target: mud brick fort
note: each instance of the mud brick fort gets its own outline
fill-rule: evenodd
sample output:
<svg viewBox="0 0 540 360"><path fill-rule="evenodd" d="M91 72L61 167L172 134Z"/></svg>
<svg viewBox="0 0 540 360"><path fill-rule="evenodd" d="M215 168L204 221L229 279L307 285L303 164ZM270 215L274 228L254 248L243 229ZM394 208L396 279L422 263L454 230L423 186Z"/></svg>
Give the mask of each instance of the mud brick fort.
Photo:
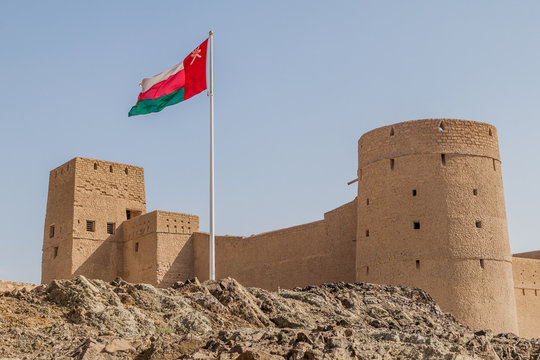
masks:
<svg viewBox="0 0 540 360"><path fill-rule="evenodd" d="M442 308L475 329L490 328L497 332L511 332L526 337L540 337L540 251L511 255L509 243L496 127L485 123L451 119L427 119L399 123L379 128L364 134L358 142L357 196L354 200L324 214L323 220L251 236L216 236L216 278L231 276L247 286L257 286L270 290L339 281L352 282L357 281L419 287L429 292ZM202 280L208 279L208 259L209 235L200 231L197 215L160 211L146 212L144 173L141 167L83 158L76 158L51 171L50 176L42 259L42 282L81 275L110 281L119 276L130 282L143 282L166 288L177 281L197 277Z"/></svg>

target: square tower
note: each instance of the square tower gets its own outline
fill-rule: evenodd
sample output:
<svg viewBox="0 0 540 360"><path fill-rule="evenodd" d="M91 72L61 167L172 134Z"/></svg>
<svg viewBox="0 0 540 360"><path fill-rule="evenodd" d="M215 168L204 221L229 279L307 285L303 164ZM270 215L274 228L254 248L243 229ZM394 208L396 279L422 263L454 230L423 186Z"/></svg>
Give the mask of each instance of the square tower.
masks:
<svg viewBox="0 0 540 360"><path fill-rule="evenodd" d="M143 168L135 166L77 157L51 171L50 175L42 258L42 283L46 283L54 279L69 278L79 274L94 278L110 280L117 276L122 276L123 263L122 232L122 222L146 212Z"/></svg>

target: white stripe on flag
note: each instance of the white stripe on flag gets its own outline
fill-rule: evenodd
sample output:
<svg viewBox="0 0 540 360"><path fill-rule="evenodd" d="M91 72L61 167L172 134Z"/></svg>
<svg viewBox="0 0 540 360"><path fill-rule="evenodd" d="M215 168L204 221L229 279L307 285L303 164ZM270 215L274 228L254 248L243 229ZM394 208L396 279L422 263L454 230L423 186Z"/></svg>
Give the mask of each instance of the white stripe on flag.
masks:
<svg viewBox="0 0 540 360"><path fill-rule="evenodd" d="M183 62L180 63L152 77L143 79L140 84L142 88L142 92L144 92L151 88L154 85L166 79L182 70L183 70Z"/></svg>

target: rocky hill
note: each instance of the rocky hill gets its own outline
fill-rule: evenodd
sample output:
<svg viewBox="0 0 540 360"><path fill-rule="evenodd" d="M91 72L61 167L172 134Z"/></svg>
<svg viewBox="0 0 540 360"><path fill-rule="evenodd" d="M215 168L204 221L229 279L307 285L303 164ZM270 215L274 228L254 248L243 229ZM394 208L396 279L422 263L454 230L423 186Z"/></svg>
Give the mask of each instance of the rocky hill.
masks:
<svg viewBox="0 0 540 360"><path fill-rule="evenodd" d="M417 289L360 283L353 284L337 283L271 292L255 288L245 288L233 279L205 282L201 284L195 280L176 284L173 288L159 289L143 284L130 284L119 279L111 283L79 277L70 280L54 281L49 285L0 293L0 358L19 359L198 359L416 359L540 359L540 339L526 340L511 334L494 335L491 331L474 331L456 321L451 315L443 313L427 293Z"/></svg>

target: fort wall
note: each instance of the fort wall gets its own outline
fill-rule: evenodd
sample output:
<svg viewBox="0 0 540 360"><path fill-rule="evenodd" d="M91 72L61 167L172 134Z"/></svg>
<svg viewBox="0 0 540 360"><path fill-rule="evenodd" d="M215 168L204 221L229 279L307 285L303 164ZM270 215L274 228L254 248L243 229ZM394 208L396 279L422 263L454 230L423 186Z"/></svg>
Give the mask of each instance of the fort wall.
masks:
<svg viewBox="0 0 540 360"><path fill-rule="evenodd" d="M515 289L515 296L516 300L519 331L520 336L532 338L540 336L540 252L533 253L517 254L513 257L513 270Z"/></svg>
<svg viewBox="0 0 540 360"><path fill-rule="evenodd" d="M41 279L42 283L47 283L55 279L66 278L70 278L72 274L72 235L74 212L73 204L74 200L75 168L75 158L51 171L49 175L49 181L48 196L43 238L44 238L42 253L42 266Z"/></svg>
<svg viewBox="0 0 540 360"><path fill-rule="evenodd" d="M124 241L122 245L123 253L123 263L119 273L122 278L129 282L157 284L157 238L156 234L157 224L157 212L146 213L126 221L122 224L123 238Z"/></svg>
<svg viewBox="0 0 540 360"><path fill-rule="evenodd" d="M429 119L406 122L380 128L367 133L359 139L358 222L356 264L356 280L419 287L430 293L445 311L451 312L460 320L475 328L489 327L497 331L517 332L517 324L511 258L508 239L504 199L496 130L491 125L462 120L442 119Z"/></svg>
<svg viewBox="0 0 540 360"><path fill-rule="evenodd" d="M538 279L540 271L540 251L510 255L500 161L496 129L489 124L453 119L426 119L395 124L370 131L361 137L358 143L358 195L355 200L324 214L324 219L306 224L250 236L216 236L216 278L234 277L245 285L261 287L270 290L339 281L351 282L358 281L419 287L429 292L443 309L473 328L490 328L497 332L514 332L526 337L539 337L540 302ZM199 218L194 215L160 211L146 212L143 168L92 159L76 158L50 172L42 258L42 282L71 277L78 274L110 281L119 275L128 281L165 287L196 276L202 280L208 279L209 234L199 232Z"/></svg>
<svg viewBox="0 0 540 360"><path fill-rule="evenodd" d="M316 284L339 281L354 282L354 258L356 218L356 200L325 214L324 220L280 230L247 237L225 236L216 236L216 278L231 276L247 286L256 286L271 290ZM208 243L209 235L205 233L194 233L193 238L195 274L199 279L208 279Z"/></svg>
<svg viewBox="0 0 540 360"><path fill-rule="evenodd" d="M132 217L146 212L144 181L144 170L140 167L92 159L80 158L75 158L74 219L73 228L72 275L82 274L94 278L98 278L109 281L115 278L123 267L123 247L119 242L123 241L122 231L117 231L120 224Z"/></svg>
<svg viewBox="0 0 540 360"><path fill-rule="evenodd" d="M156 233L157 239L157 279L156 284L161 287L171 286L176 282L180 280L190 279L194 277L194 267L193 244L191 237L192 234L199 231L199 219L196 215L157 211L157 229Z"/></svg>

